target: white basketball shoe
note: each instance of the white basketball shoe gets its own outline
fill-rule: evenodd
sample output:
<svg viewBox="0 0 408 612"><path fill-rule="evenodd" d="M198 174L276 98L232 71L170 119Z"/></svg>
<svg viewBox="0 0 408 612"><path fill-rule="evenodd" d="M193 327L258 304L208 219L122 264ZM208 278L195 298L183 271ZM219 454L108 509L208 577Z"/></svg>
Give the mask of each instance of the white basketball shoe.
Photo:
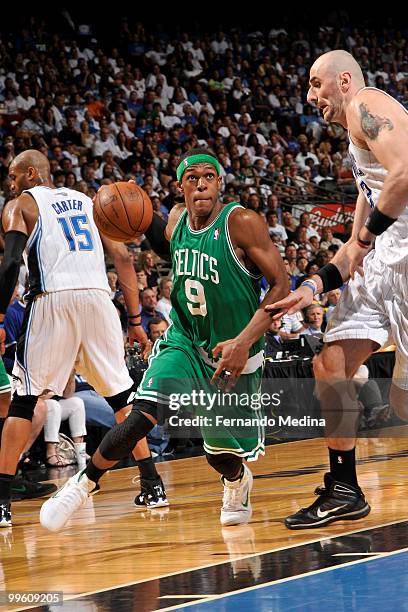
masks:
<svg viewBox="0 0 408 612"><path fill-rule="evenodd" d="M223 505L221 509L220 521L223 526L228 526L248 523L252 515L252 509L250 501L250 494L253 484L253 477L251 472L247 466L243 464L244 471L241 478L235 481L229 481L222 477L221 479L224 486Z"/></svg>
<svg viewBox="0 0 408 612"><path fill-rule="evenodd" d="M61 488L43 504L40 513L40 522L42 526L51 531L55 532L61 530L74 513L86 504L88 496L94 494L99 490L99 486L92 481L88 479L83 470L68 479L68 480L62 488Z"/></svg>

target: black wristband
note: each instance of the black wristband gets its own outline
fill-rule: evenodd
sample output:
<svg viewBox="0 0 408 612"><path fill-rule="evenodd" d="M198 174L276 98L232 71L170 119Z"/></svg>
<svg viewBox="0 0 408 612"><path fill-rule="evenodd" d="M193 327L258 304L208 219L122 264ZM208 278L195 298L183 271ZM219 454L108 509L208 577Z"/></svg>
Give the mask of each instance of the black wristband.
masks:
<svg viewBox="0 0 408 612"><path fill-rule="evenodd" d="M136 315L127 315L128 319L138 318L141 317L141 313L140 313Z"/></svg>
<svg viewBox="0 0 408 612"><path fill-rule="evenodd" d="M378 236L387 230L397 219L389 217L383 213L375 207L368 217L365 223L365 226L373 235Z"/></svg>
<svg viewBox="0 0 408 612"><path fill-rule="evenodd" d="M141 326L142 324L141 322L137 323L134 323L128 322L128 327L130 327Z"/></svg>
<svg viewBox="0 0 408 612"><path fill-rule="evenodd" d="M315 274L321 278L323 285L323 293L332 290L339 288L344 284L344 282L337 266L331 263L328 263Z"/></svg>

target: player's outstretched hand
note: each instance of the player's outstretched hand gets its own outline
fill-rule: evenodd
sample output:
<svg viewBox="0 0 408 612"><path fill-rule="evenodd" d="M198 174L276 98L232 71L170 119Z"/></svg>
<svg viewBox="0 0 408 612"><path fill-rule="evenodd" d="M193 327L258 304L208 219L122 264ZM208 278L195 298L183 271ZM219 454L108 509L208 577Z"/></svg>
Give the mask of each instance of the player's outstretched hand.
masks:
<svg viewBox="0 0 408 612"><path fill-rule="evenodd" d="M221 358L217 368L211 380L214 383L220 381L220 385L227 391L233 387L241 374L245 366L249 356L249 349L235 338L218 343L212 351L214 359L221 354Z"/></svg>
<svg viewBox="0 0 408 612"><path fill-rule="evenodd" d="M271 315L272 320L277 320L286 314L293 314L303 309L312 304L314 297L313 292L310 287L300 286L299 288L292 292L285 298L277 302L270 304L265 307L265 311Z"/></svg>
<svg viewBox="0 0 408 612"><path fill-rule="evenodd" d="M139 325L140 326L128 326L128 340L131 347L136 343L140 344L141 350L141 355L144 360L147 360L152 348L152 342L148 339L143 327Z"/></svg>

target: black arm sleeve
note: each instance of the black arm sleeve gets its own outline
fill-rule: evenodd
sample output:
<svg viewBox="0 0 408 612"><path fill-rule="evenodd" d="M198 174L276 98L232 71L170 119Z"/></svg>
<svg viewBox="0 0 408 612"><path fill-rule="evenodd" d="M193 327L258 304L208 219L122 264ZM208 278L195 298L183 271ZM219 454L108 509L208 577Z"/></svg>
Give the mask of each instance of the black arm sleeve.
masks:
<svg viewBox="0 0 408 612"><path fill-rule="evenodd" d="M5 314L13 293L18 278L22 256L26 244L28 239L27 235L19 231L12 230L5 234L5 246L3 262L0 267L0 313Z"/></svg>
<svg viewBox="0 0 408 612"><path fill-rule="evenodd" d="M145 235L152 247L152 248L159 256L169 260L170 258L170 245L164 234L167 223L160 217L153 212L153 217L152 222L149 228L145 231Z"/></svg>

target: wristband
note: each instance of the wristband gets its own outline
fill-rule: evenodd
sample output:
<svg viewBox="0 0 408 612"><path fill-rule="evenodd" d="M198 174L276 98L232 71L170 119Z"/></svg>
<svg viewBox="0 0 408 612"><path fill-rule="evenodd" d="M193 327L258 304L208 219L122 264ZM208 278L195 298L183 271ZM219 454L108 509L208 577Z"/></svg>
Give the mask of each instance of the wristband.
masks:
<svg viewBox="0 0 408 612"><path fill-rule="evenodd" d="M141 313L140 313L136 315L127 315L128 317L128 319L138 318L141 317Z"/></svg>
<svg viewBox="0 0 408 612"><path fill-rule="evenodd" d="M315 274L321 278L323 285L323 293L341 287L344 283L343 279L337 266L331 263L328 263Z"/></svg>
<svg viewBox="0 0 408 612"><path fill-rule="evenodd" d="M389 217L383 213L375 207L368 217L365 223L365 226L373 235L378 236L387 230L397 219Z"/></svg>
<svg viewBox="0 0 408 612"><path fill-rule="evenodd" d="M306 280L302 282L300 286L304 286L308 287L313 290L313 295L314 295L318 292L317 289L317 284L314 280L310 279L306 279Z"/></svg>
<svg viewBox="0 0 408 612"><path fill-rule="evenodd" d="M130 327L141 326L142 324L141 322L137 323L134 323L128 322L128 327Z"/></svg>

